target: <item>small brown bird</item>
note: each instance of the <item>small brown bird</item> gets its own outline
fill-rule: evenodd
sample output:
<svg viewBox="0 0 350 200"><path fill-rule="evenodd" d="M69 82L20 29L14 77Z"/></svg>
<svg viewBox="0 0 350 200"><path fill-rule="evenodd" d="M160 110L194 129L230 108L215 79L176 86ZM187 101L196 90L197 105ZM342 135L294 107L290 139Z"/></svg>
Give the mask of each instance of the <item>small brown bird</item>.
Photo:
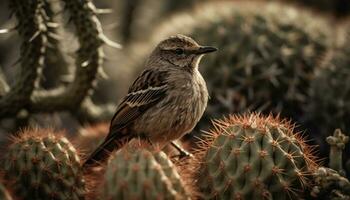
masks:
<svg viewBox="0 0 350 200"><path fill-rule="evenodd" d="M177 139L190 132L195 126L201 117L207 105L208 97L208 93L205 81L198 70L198 65L203 55L217 50L216 48L207 46L201 46L191 38L183 35L175 35L159 43L150 56L146 63L146 68L136 79L129 89L128 93L119 105L115 114L111 121L110 130L108 135L104 141L91 155L83 165L90 165L104 161L113 150L121 148L123 144L137 137L145 139L152 144L163 146L172 141Z"/></svg>

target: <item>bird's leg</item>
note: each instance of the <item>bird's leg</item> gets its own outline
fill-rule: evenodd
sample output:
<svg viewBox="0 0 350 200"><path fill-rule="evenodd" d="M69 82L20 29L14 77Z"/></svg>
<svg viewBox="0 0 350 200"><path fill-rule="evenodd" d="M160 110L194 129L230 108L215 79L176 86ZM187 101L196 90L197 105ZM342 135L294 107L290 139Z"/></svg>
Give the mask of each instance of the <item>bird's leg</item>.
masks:
<svg viewBox="0 0 350 200"><path fill-rule="evenodd" d="M181 159L187 157L193 157L193 155L192 154L188 152L178 144L176 142L172 141L171 144L180 154L178 155L179 159Z"/></svg>

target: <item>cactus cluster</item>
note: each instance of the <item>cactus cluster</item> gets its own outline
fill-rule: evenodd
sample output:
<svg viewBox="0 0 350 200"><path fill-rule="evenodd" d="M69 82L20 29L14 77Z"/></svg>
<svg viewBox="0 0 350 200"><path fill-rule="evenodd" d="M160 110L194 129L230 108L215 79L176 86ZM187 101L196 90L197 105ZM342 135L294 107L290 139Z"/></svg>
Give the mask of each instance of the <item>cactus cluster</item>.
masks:
<svg viewBox="0 0 350 200"><path fill-rule="evenodd" d="M122 150L118 151L111 156L113 156L109 161L106 171L103 195L103 199L142 199L146 200L159 199L189 199L189 195L186 190L183 182L171 161L167 158L166 154L162 152L155 153L143 148L134 148L130 146L126 146Z"/></svg>
<svg viewBox="0 0 350 200"><path fill-rule="evenodd" d="M326 142L330 145L329 164L329 168L325 167L319 167L313 174L313 187L310 193L311 197L317 199L326 200L345 200L350 199L350 184L349 180L345 177L345 171L343 168L343 151L345 147L346 143L348 143L349 137L342 133L340 129L335 129L333 136L327 137Z"/></svg>
<svg viewBox="0 0 350 200"><path fill-rule="evenodd" d="M329 168L321 167L317 169L317 171L313 174L314 178L314 185L311 192L311 196L317 199L324 200L343 200L350 199L350 182L344 177L340 175L334 170Z"/></svg>
<svg viewBox="0 0 350 200"><path fill-rule="evenodd" d="M252 115L233 116L221 121L216 121L214 129L208 133L207 138L203 141L198 153L195 169L195 178L197 182L199 190L203 193L202 199L298 199L302 197L302 191L308 187L308 178L313 172L316 166L313 155L311 153L312 149L306 145L302 137L298 134L293 133L293 126L289 123L270 116L264 117L257 114L250 114Z"/></svg>
<svg viewBox="0 0 350 200"><path fill-rule="evenodd" d="M5 179L16 195L23 199L28 199L45 200L49 199L56 200L81 200L85 199L86 190L84 177L81 169L79 157L76 150L68 140L57 133L55 133L50 130L25 130L17 136L12 138L13 142L9 146L1 164Z"/></svg>

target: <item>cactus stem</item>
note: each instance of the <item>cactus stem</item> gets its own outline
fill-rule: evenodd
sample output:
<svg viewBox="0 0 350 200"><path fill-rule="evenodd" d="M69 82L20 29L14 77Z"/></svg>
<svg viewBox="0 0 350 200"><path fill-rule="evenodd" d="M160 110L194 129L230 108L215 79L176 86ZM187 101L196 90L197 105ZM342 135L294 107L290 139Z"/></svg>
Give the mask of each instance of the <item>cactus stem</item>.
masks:
<svg viewBox="0 0 350 200"><path fill-rule="evenodd" d="M349 140L349 137L343 134L340 129L336 129L333 134L333 136L328 136L326 139L327 142L330 146L329 165L329 167L337 171L340 175L345 176L345 170L343 169L342 162L342 151L344 150L346 142L347 144Z"/></svg>

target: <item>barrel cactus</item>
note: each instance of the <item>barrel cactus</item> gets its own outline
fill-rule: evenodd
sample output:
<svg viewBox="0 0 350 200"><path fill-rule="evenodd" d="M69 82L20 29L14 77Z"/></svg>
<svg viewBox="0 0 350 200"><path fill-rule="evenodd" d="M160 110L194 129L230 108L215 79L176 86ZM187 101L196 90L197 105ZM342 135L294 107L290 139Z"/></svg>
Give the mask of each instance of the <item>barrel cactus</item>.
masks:
<svg viewBox="0 0 350 200"><path fill-rule="evenodd" d="M293 117L297 120L302 113L302 106L307 100L307 91L313 76L313 72L324 54L330 48L332 39L328 22L323 18L306 11L274 2L269 3L232 2L215 2L215 4L209 3L192 13L185 13L174 17L158 27L155 31L154 37L151 41L157 42L160 38L164 38L175 33L181 33L191 36L203 44L208 44L218 47L219 52L205 58L201 64L200 69L207 83L211 98L207 109L199 125L200 130L205 128L210 118L217 118L224 114L249 110L267 113L280 113L284 117ZM137 49L144 45L138 45Z"/></svg>
<svg viewBox="0 0 350 200"><path fill-rule="evenodd" d="M301 198L300 192L307 188L309 184L308 178L316 167L312 150L304 141L302 137L298 134L293 133L293 126L289 123L272 116L264 117L258 114L247 114L242 116L230 116L229 118L215 122L215 128L209 132L207 139L203 141L194 161L195 178L203 199L297 199Z"/></svg>
<svg viewBox="0 0 350 200"><path fill-rule="evenodd" d="M28 199L45 200L49 199L56 200L80 200L85 199L85 183L80 165L80 161L76 150L65 137L57 135L50 130L25 130L17 136L13 138L13 142L9 146L5 156L2 165L5 180L10 183L10 187L20 199Z"/></svg>
<svg viewBox="0 0 350 200"><path fill-rule="evenodd" d="M176 168L163 152L153 153L141 147L133 148L131 146L127 146L116 152L110 160L106 169L104 190L102 195L104 199L116 200L131 199L189 199L189 197L184 184L177 171Z"/></svg>

